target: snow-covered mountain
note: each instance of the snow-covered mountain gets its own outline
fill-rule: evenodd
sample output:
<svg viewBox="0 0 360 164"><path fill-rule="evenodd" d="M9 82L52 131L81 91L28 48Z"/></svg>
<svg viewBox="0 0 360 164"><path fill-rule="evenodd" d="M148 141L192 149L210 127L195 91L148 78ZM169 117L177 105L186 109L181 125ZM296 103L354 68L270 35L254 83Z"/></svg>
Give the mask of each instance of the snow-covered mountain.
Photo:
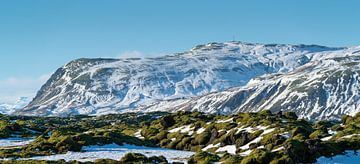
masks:
<svg viewBox="0 0 360 164"><path fill-rule="evenodd" d="M353 115L360 111L360 46L336 51L331 51L315 53L310 62L294 70L287 73L275 73L261 76L253 79L246 85L242 87L232 88L225 91L213 93L187 100L179 100L159 103L147 108L148 111L155 110L182 110L199 111L211 113L221 113L226 114L239 112L256 112L261 110L282 111L294 111L301 117L311 120L334 119L339 119L343 114Z"/></svg>
<svg viewBox="0 0 360 164"><path fill-rule="evenodd" d="M30 101L29 98L25 97L21 97L18 99L13 103L0 103L0 114L10 114L15 112L15 111L25 107Z"/></svg>
<svg viewBox="0 0 360 164"><path fill-rule="evenodd" d="M317 53L339 50L344 48L332 48L314 45L256 44L237 42L228 42L224 43L212 43L197 46L186 52L155 58L101 59L80 59L73 61L58 69L42 87L31 103L22 110L19 114L34 115L56 115L63 116L75 114L99 114L123 112L138 108L143 109L148 106L164 102L171 102L176 99L181 101L191 97L199 96L213 92L222 91L228 88L242 86L248 83L252 78L269 73L284 73L292 71L298 67L310 62Z"/></svg>

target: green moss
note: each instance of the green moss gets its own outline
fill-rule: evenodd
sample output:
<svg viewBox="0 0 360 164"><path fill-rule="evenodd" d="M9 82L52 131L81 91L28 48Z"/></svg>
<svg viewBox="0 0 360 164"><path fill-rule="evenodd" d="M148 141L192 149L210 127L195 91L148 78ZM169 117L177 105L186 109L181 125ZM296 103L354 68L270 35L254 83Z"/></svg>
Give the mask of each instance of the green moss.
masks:
<svg viewBox="0 0 360 164"><path fill-rule="evenodd" d="M294 164L294 161L287 155L283 155L282 157L273 159L270 163L271 164Z"/></svg>
<svg viewBox="0 0 360 164"><path fill-rule="evenodd" d="M167 128L173 126L176 122L174 118L172 117L174 116L169 115L167 116L165 116L160 119L160 124L161 124L163 128Z"/></svg>
<svg viewBox="0 0 360 164"><path fill-rule="evenodd" d="M243 157L239 155L235 155L227 153L226 153L221 157L220 162L223 164L232 164L239 163L243 158Z"/></svg>
<svg viewBox="0 0 360 164"><path fill-rule="evenodd" d="M203 145L209 142L209 140L211 136L211 132L209 130L205 130L204 132L197 135L194 140L194 143L199 145Z"/></svg>
<svg viewBox="0 0 360 164"><path fill-rule="evenodd" d="M96 159L94 162L94 164L117 164L120 162L115 160L109 159Z"/></svg>
<svg viewBox="0 0 360 164"><path fill-rule="evenodd" d="M260 136L263 132L263 130L258 130L252 133L250 133L249 138L251 140L252 140Z"/></svg>
<svg viewBox="0 0 360 164"><path fill-rule="evenodd" d="M268 163L270 162L272 158L272 154L268 151L265 150L255 149L252 153L244 158L241 162L241 164L257 164Z"/></svg>
<svg viewBox="0 0 360 164"><path fill-rule="evenodd" d="M142 154L138 153L128 153L123 157L121 158L120 163L131 163L135 164L152 163L167 163L167 162L166 158L162 156L156 157L157 156L149 157L149 158Z"/></svg>
<svg viewBox="0 0 360 164"><path fill-rule="evenodd" d="M311 150L308 143L308 142L297 140L287 140L284 145L284 150L289 157L296 163L300 162L301 163L311 163L317 161L315 160L318 155L316 151L313 151L312 147Z"/></svg>
<svg viewBox="0 0 360 164"><path fill-rule="evenodd" d="M205 164L210 164L214 162L218 162L220 159L220 157L216 155L206 152L200 151L202 152L198 152L191 156L189 160L188 159L188 163L192 163Z"/></svg>
<svg viewBox="0 0 360 164"><path fill-rule="evenodd" d="M262 144L260 145L265 145L270 144L274 146L282 144L286 139L286 138L280 135L276 135L277 133L277 131L273 132L275 133L272 133L264 135L260 142Z"/></svg>
<svg viewBox="0 0 360 164"><path fill-rule="evenodd" d="M314 139L320 139L328 135L327 132L328 131L319 130L317 130L315 131L309 135L309 138Z"/></svg>
<svg viewBox="0 0 360 164"><path fill-rule="evenodd" d="M191 138L189 137L184 137L176 146L175 148L181 150L190 150L191 148L191 143L190 145L191 141Z"/></svg>
<svg viewBox="0 0 360 164"><path fill-rule="evenodd" d="M150 137L157 135L159 133L159 129L154 128L150 127L144 127L143 129L142 127L141 134L142 136L148 139L148 138L152 138Z"/></svg>
<svg viewBox="0 0 360 164"><path fill-rule="evenodd" d="M297 116L295 113L296 112L284 112L283 116L287 119L296 120L297 120L298 117Z"/></svg>

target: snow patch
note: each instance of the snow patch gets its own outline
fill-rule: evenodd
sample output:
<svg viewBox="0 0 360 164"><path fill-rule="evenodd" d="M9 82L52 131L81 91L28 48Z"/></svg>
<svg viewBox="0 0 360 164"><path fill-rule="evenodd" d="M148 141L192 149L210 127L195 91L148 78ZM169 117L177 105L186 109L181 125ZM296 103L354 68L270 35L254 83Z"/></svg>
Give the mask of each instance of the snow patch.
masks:
<svg viewBox="0 0 360 164"><path fill-rule="evenodd" d="M148 157L153 156L162 156L166 157L169 162L186 162L187 158L194 154L194 152L174 150L162 148L158 148L141 146L130 145L126 144L122 146L115 144L109 144L101 146L96 145L83 147L82 152L68 152L65 154L59 154L47 156L40 156L28 158L23 158L19 160L27 160L31 159L36 160L48 160L53 161L63 159L66 161L76 160L82 162L90 161L94 161L97 159L109 159L118 160L122 158L126 154L131 152L134 153L139 153L143 154Z"/></svg>
<svg viewBox="0 0 360 164"><path fill-rule="evenodd" d="M35 140L32 138L8 138L4 139L0 139L0 148L3 147L15 147L24 146L31 143L31 142Z"/></svg>
<svg viewBox="0 0 360 164"><path fill-rule="evenodd" d="M218 148L216 151L217 152L227 152L231 154L235 154L236 152L236 145L226 145L226 146Z"/></svg>

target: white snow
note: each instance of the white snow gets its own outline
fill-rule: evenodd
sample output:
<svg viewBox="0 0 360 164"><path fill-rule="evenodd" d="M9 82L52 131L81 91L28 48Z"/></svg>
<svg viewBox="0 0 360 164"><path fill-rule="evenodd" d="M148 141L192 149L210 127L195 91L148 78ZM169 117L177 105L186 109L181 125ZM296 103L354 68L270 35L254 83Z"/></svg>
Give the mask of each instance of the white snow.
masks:
<svg viewBox="0 0 360 164"><path fill-rule="evenodd" d="M205 128L202 127L200 128L195 132L198 134L200 134L205 131Z"/></svg>
<svg viewBox="0 0 360 164"><path fill-rule="evenodd" d="M188 132L189 137L190 136L195 132L191 130L191 131Z"/></svg>
<svg viewBox="0 0 360 164"><path fill-rule="evenodd" d="M337 134L337 131L334 131L330 129L328 131L329 134L333 135Z"/></svg>
<svg viewBox="0 0 360 164"><path fill-rule="evenodd" d="M16 112L16 110L20 109L26 106L26 105L32 100L26 97L21 97L16 100L17 101L12 102L8 102L4 103L5 102L0 102L0 114L10 114Z"/></svg>
<svg viewBox="0 0 360 164"><path fill-rule="evenodd" d="M258 130L264 130L268 128L268 126L265 126L259 125L255 127L241 127L236 129L238 129L236 133L238 133L242 131L249 132L247 133L252 133Z"/></svg>
<svg viewBox="0 0 360 164"><path fill-rule="evenodd" d="M303 63L286 71L286 66L279 66L282 71L255 77L244 86L240 86L219 92L215 92L194 98L178 105L179 110L188 109L202 112L228 114L239 112L256 112L262 110L269 110L278 105L284 106L283 111L293 111L297 113L299 117L312 120L337 119L344 114L353 115L359 111L360 99L357 94L360 90L360 80L359 75L360 65L359 52L359 47L353 47L306 54L299 52L294 57L290 54L279 56L282 59L287 58L281 63L274 61L268 65L276 64L284 64L290 66L304 59ZM318 96L313 99L309 99L309 92L313 89L319 89L326 95L324 100ZM268 55L264 55L255 48L255 54L258 53L260 59L265 61ZM234 97L244 95L240 100L234 102ZM293 102L300 104L293 108L289 108ZM265 101L253 103L260 98ZM309 49L320 49L316 46ZM268 56L274 56L271 52ZM267 96L263 98L265 92ZM345 80L350 78L354 80Z"/></svg>
<svg viewBox="0 0 360 164"><path fill-rule="evenodd" d="M337 132L330 129L328 129L328 134L330 134L330 136L325 137L321 138L322 141L326 141L330 140L333 136L337 134Z"/></svg>
<svg viewBox="0 0 360 164"><path fill-rule="evenodd" d="M236 152L236 145L227 145L222 147L221 147L216 150L216 152L227 152L231 154L235 154Z"/></svg>
<svg viewBox="0 0 360 164"><path fill-rule="evenodd" d="M277 148L272 150L271 152L275 152L285 149L283 148L285 147L281 146Z"/></svg>
<svg viewBox="0 0 360 164"><path fill-rule="evenodd" d="M352 135L347 135L340 138L343 138L348 139L353 137L356 136L360 136L360 134L350 134Z"/></svg>
<svg viewBox="0 0 360 164"><path fill-rule="evenodd" d="M183 127L178 127L173 129L172 129L167 132L171 133L175 133L181 130Z"/></svg>
<svg viewBox="0 0 360 164"><path fill-rule="evenodd" d="M287 139L290 138L291 135L290 132L285 132L283 133L279 134Z"/></svg>
<svg viewBox="0 0 360 164"><path fill-rule="evenodd" d="M0 148L3 147L13 147L24 146L30 143L35 139L31 138L7 138L5 139L0 139Z"/></svg>
<svg viewBox="0 0 360 164"><path fill-rule="evenodd" d="M76 60L63 66L64 74L56 80L49 81L51 88L44 88L43 93L52 97L39 96L33 100L40 103L35 105L40 109L27 114L61 115L76 114L87 114L92 115L121 112L130 110L151 111L170 111L175 110L188 103L190 98L207 94L211 92L223 91L227 89L246 85L250 80L264 74L281 72L285 73L293 70L309 62L315 54L327 50L335 50L331 48L316 46L290 45L281 44L273 45L256 44L240 42L226 42L224 43L213 43L197 46L190 51L153 58L135 58L107 60ZM227 106L219 107L216 102L205 105L194 105L194 109L205 112L231 113L234 109ZM75 80L86 77L93 79L85 84L79 83ZM223 102L230 96L216 97L215 101ZM57 107L46 113L41 113L42 109L48 109L53 106ZM197 99L205 103L210 101L206 99ZM72 95L66 94L70 91L65 88L71 88ZM318 59L325 55L318 55ZM108 94L101 94L108 90ZM77 76L72 77L75 71Z"/></svg>
<svg viewBox="0 0 360 164"><path fill-rule="evenodd" d="M240 149L244 150L249 149L250 144L255 143L256 143L260 142L263 137L263 135L273 132L275 129L276 128L271 128L269 129L265 129L263 133L258 137L254 139L246 144L240 147Z"/></svg>
<svg viewBox="0 0 360 164"><path fill-rule="evenodd" d="M329 136L321 138L321 141L326 141L330 140L333 136Z"/></svg>
<svg viewBox="0 0 360 164"><path fill-rule="evenodd" d="M247 156L253 151L251 150L247 150L238 154L241 156Z"/></svg>
<svg viewBox="0 0 360 164"><path fill-rule="evenodd" d="M262 146L258 146L257 149L261 149L265 148L264 145L260 145Z"/></svg>
<svg viewBox="0 0 360 164"><path fill-rule="evenodd" d="M220 143L219 143L215 145L214 144L210 144L203 148L202 151L207 151L207 150L215 147L219 147L220 145Z"/></svg>
<svg viewBox="0 0 360 164"><path fill-rule="evenodd" d="M269 129L265 129L261 135L261 136L272 132L276 129L275 128L271 128Z"/></svg>
<svg viewBox="0 0 360 164"><path fill-rule="evenodd" d="M216 123L223 123L232 122L233 120L233 118L230 118L226 120L217 120Z"/></svg>
<svg viewBox="0 0 360 164"><path fill-rule="evenodd" d="M175 128L168 131L168 132L173 133L179 132L180 130L180 133L188 133L190 135L194 132L192 131L194 128L193 126L191 129L191 124L189 125L187 125Z"/></svg>
<svg viewBox="0 0 360 164"><path fill-rule="evenodd" d="M144 138L141 134L141 129L139 130L134 134L135 136L136 137L140 139L144 139Z"/></svg>
<svg viewBox="0 0 360 164"><path fill-rule="evenodd" d="M83 147L82 152L68 152L65 154L59 154L47 156L40 156L28 158L23 158L23 160L29 159L40 160L58 160L63 159L67 161L75 160L83 162L88 161L93 161L97 159L108 159L119 160L126 154L131 152L136 153L140 153L145 155L149 157L152 156L158 156L162 155L162 156L166 157L169 162L185 162L187 158L194 154L194 152L174 150L162 148L157 148L140 146L130 145L126 144L122 146L115 144L107 144L109 145L97 146L89 146Z"/></svg>

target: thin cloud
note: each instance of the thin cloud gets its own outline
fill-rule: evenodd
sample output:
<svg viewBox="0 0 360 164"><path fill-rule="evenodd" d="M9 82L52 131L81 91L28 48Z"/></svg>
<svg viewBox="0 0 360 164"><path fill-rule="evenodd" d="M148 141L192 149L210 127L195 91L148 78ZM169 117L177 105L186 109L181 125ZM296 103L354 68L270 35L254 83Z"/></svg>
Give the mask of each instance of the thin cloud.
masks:
<svg viewBox="0 0 360 164"><path fill-rule="evenodd" d="M27 77L12 77L7 79L1 80L0 81L0 102L3 103L12 103L16 101L19 97L24 97L33 98L42 85L49 79L50 75L51 74L45 74L38 77L31 78Z"/></svg>

